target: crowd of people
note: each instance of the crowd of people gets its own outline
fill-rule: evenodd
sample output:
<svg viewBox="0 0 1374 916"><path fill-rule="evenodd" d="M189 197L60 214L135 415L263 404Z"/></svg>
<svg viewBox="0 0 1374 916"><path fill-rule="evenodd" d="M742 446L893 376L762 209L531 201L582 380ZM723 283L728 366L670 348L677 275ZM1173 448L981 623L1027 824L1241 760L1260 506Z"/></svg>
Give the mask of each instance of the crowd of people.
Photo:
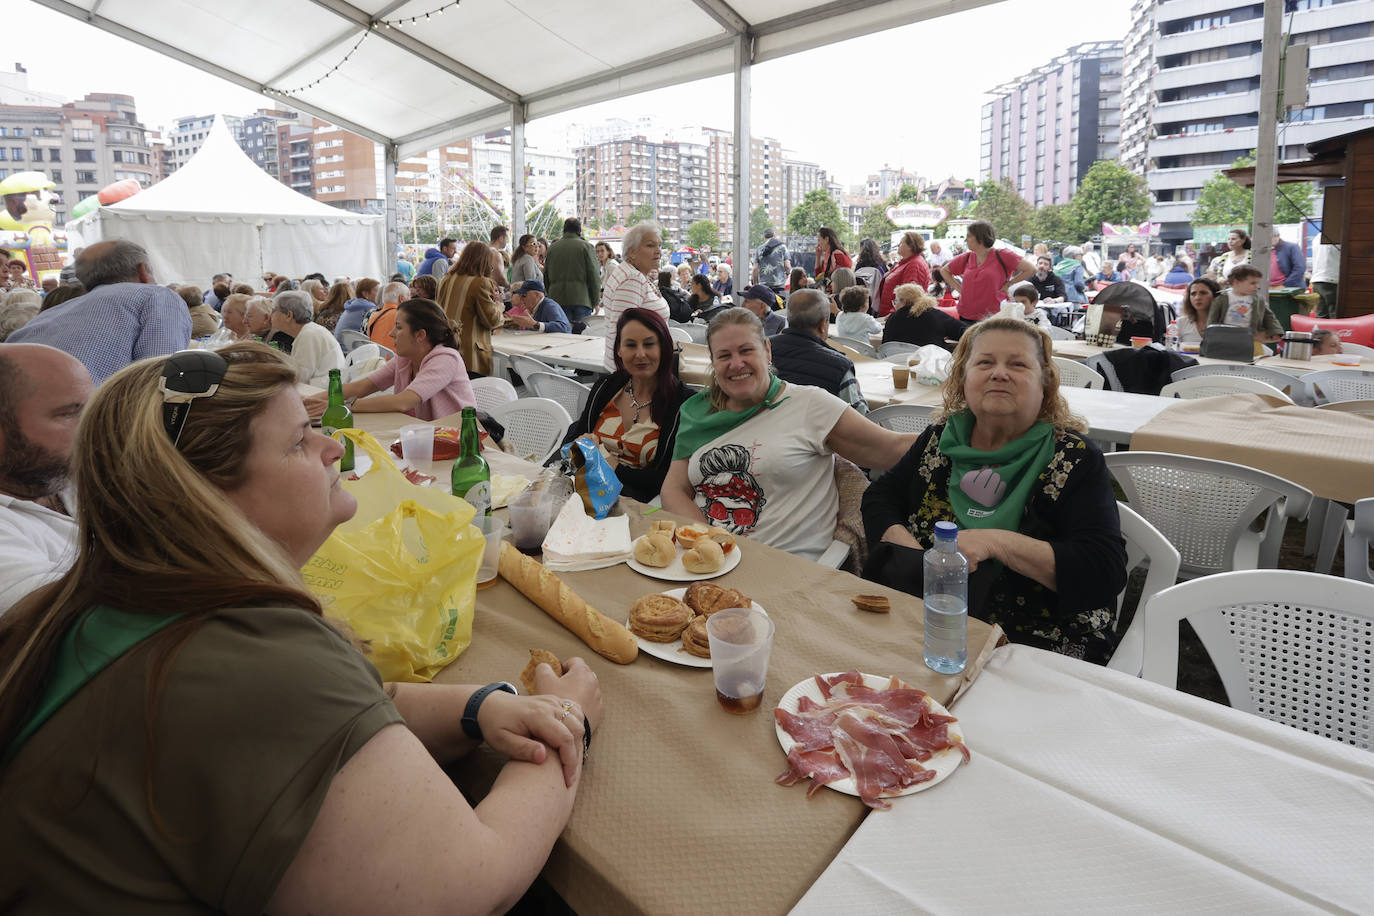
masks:
<svg viewBox="0 0 1374 916"><path fill-rule="evenodd" d="M1225 253L1197 263L1128 251L1106 262L1089 245L1020 255L998 245L992 225L975 221L959 246L907 232L888 256L869 238L851 256L837 232L822 229L809 273L770 229L750 258L666 261L661 229L649 222L628 229L619 250L585 240L578 220L569 218L555 241L497 231L463 245L448 237L388 279L214 275L208 287L158 284L145 249L132 240L104 240L75 253L75 282L40 290L15 282L0 306L0 803L0 840L22 860L23 889L36 909L60 910L112 895L227 910L297 912L377 899L398 882L418 893L442 886L427 852L450 836L466 850L441 871L481 909L510 905L536 876L574 803L586 742L602 718L599 687L590 667L572 659L561 677L541 666L530 698L481 687L382 684L347 638L326 625L299 569L356 505L339 484L340 444L310 427L327 405L328 376L362 351L372 360L342 387L355 412L387 411L433 421L475 404L472 381L496 370L494 333L583 333L598 318L605 362L564 439L591 435L613 459L625 495L815 561L830 545L840 519L840 478L851 465L875 475L861 502L866 577L917 594L936 521L954 521L972 573L969 610L1018 641L1105 664L1115 647L1114 600L1125 584L1126 555L1104 458L1060 394L1045 305L1084 302L1093 279L1182 283L1184 340L1211 324L1243 324L1264 339L1276 333L1242 232ZM871 421L852 359L831 343L834 336L951 350L942 409L922 434L895 433ZM482 740L510 759L490 794L474 808L438 768ZM703 323L710 377L699 392L683 383L672 324ZM1279 247L1275 265L1289 281L1305 267ZM374 849L365 863L344 850Z"/></svg>

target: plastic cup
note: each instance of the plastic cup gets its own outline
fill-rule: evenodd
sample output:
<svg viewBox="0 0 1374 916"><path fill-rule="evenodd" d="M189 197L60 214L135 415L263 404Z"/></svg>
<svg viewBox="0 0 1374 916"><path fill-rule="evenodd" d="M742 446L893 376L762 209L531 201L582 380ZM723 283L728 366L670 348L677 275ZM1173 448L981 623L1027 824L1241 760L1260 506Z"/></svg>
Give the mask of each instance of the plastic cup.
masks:
<svg viewBox="0 0 1374 916"><path fill-rule="evenodd" d="M434 448L434 426L427 424L412 424L401 427L400 432L403 459L406 465L421 471L429 471L432 465Z"/></svg>
<svg viewBox="0 0 1374 916"><path fill-rule="evenodd" d="M506 525L504 521L494 516L480 516L473 519L472 524L484 533L485 543L482 558L477 575L477 588L481 589L494 584L498 571L501 547L506 531Z"/></svg>
<svg viewBox="0 0 1374 916"><path fill-rule="evenodd" d="M910 370L909 366L893 365L892 370L893 384L895 389L907 389L909 382Z"/></svg>
<svg viewBox="0 0 1374 916"><path fill-rule="evenodd" d="M721 707L731 714L746 715L761 706L775 625L765 613L753 608L723 609L709 617L706 626L710 650L716 696Z"/></svg>
<svg viewBox="0 0 1374 916"><path fill-rule="evenodd" d="M1151 343L1152 338L1146 337L1131 337L1130 340L1132 347L1137 348L1143 347Z"/></svg>

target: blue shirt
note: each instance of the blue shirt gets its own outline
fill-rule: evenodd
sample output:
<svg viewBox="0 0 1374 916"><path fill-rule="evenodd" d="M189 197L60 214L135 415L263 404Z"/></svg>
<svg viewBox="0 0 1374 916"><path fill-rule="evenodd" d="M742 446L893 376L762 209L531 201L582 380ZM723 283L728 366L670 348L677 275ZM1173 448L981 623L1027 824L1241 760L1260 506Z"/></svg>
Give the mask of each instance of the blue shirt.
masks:
<svg viewBox="0 0 1374 916"><path fill-rule="evenodd" d="M191 336L191 318L184 300L175 291L159 285L129 282L103 285L39 314L26 325L10 335L9 342L46 344L69 353L85 365L96 385L131 363L145 358L167 355L188 347Z"/></svg>
<svg viewBox="0 0 1374 916"><path fill-rule="evenodd" d="M532 317L537 321L544 324L543 332L553 333L571 333L571 327L565 312L559 304L550 298L545 297L536 308Z"/></svg>

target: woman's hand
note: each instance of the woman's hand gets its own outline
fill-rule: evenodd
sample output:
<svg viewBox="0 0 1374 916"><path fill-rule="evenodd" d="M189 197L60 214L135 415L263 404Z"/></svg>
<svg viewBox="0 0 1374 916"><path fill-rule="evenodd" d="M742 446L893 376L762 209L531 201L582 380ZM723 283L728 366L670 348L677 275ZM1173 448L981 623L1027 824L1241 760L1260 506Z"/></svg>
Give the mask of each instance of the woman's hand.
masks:
<svg viewBox="0 0 1374 916"><path fill-rule="evenodd" d="M601 705L599 683L595 675L580 658L571 658L565 665L565 674L559 679L548 665L540 665L535 674L537 696L517 697L501 692L492 693L480 708L478 718L485 742L495 750L509 757L538 764L543 762L549 747L560 755L566 785L573 785L584 746L584 714L595 730L600 721Z"/></svg>
<svg viewBox="0 0 1374 916"><path fill-rule="evenodd" d="M992 559L998 559L997 552L1000 539L1005 532L997 529L961 529L958 535L958 549L968 560L970 573L975 570L980 562Z"/></svg>

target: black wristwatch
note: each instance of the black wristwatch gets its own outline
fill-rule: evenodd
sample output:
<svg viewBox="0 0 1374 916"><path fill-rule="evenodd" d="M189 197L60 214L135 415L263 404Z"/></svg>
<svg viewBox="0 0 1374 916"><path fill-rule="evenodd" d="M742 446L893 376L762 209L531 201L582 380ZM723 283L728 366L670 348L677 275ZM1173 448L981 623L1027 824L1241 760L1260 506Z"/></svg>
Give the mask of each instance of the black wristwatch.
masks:
<svg viewBox="0 0 1374 916"><path fill-rule="evenodd" d="M518 695L518 689L512 684L508 682L497 682L485 685L472 694L465 707L461 720L461 726L464 733L475 741L483 741L483 736L477 718L480 707L487 697L494 691L503 691L513 695Z"/></svg>

